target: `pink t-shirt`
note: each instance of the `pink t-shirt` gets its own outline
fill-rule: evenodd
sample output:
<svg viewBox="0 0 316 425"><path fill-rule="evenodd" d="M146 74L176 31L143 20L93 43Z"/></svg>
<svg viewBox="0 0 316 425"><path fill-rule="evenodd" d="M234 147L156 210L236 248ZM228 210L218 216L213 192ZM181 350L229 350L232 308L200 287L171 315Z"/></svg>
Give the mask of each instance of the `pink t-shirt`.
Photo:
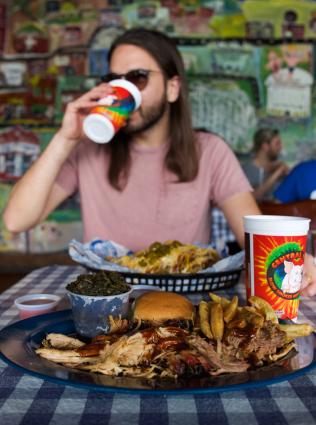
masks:
<svg viewBox="0 0 316 425"><path fill-rule="evenodd" d="M193 182L175 183L175 175L164 170L163 163L167 148L167 144L154 148L140 147L136 145L131 147L131 167L128 182L124 190L119 192L110 185L107 179L107 174L109 159L103 147L88 140L82 141L63 166L57 178L58 183L70 195L79 188L85 243L93 238L110 239L133 250L143 249L155 241L163 242L174 238L184 243L209 243L211 218L210 210L212 202L220 205L226 199L238 193L247 192L252 190L236 158L230 149L220 137L209 133L198 133L197 141L200 151L200 159L198 176Z"/></svg>

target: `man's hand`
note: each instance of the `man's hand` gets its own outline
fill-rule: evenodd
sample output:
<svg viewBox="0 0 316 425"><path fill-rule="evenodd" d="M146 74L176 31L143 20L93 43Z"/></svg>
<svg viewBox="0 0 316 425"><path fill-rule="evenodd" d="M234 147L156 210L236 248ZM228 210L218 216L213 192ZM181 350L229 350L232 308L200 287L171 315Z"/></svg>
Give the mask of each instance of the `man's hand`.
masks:
<svg viewBox="0 0 316 425"><path fill-rule="evenodd" d="M314 261L314 257L310 254L305 253L304 264L304 268L303 279L301 289L301 294L304 296L310 297L315 295L316 293L316 266Z"/></svg>
<svg viewBox="0 0 316 425"><path fill-rule="evenodd" d="M78 141L84 137L82 130L82 123L84 119L88 114L91 108L97 106L100 99L112 93L113 89L110 85L106 83L102 83L68 104L65 112L63 120L62 125L58 133L63 139L74 140Z"/></svg>
<svg viewBox="0 0 316 425"><path fill-rule="evenodd" d="M255 198L258 200L264 199L265 196L267 192L268 192L275 186L277 182L287 174L288 174L289 170L288 166L284 162L280 161L274 161L270 167L269 168L271 172L271 173L260 185L255 188L254 193Z"/></svg>
<svg viewBox="0 0 316 425"><path fill-rule="evenodd" d="M285 162L281 161L277 161L272 164L271 171L273 171L274 180L278 180L288 174L289 170L289 168L287 164Z"/></svg>

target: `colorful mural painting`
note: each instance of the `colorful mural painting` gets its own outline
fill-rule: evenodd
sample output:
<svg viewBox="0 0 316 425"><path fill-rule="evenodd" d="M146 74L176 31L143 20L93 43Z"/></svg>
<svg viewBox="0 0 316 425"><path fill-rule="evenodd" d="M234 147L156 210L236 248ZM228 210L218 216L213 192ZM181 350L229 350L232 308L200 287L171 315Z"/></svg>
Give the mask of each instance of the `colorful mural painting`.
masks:
<svg viewBox="0 0 316 425"><path fill-rule="evenodd" d="M298 0L164 0L158 1L102 0L0 0L0 213L14 183L23 174L47 144L61 121L67 103L96 84L108 68L107 53L113 39L127 28L138 26L162 30L175 39L183 57L188 77L194 127L220 134L242 159L250 152L254 131L261 126L272 126L279 129L284 143L283 159L291 165L314 156L316 136L315 73L316 1ZM19 235L9 235L0 221L0 250L15 250L37 252L65 249L71 237L81 238L81 226L79 210L79 199L75 196L51 215L46 222L29 232Z"/></svg>

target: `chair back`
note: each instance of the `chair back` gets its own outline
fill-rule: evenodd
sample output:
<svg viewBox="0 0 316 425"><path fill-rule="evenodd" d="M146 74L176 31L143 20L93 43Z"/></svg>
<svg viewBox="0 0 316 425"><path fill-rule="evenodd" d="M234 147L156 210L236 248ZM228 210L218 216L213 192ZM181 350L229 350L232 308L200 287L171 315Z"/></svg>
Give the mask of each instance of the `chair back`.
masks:
<svg viewBox="0 0 316 425"><path fill-rule="evenodd" d="M282 215L304 217L311 219L310 228L311 231L316 231L316 200L309 200L305 200L288 203L278 203L266 201L259 202L259 207L262 213L266 215Z"/></svg>

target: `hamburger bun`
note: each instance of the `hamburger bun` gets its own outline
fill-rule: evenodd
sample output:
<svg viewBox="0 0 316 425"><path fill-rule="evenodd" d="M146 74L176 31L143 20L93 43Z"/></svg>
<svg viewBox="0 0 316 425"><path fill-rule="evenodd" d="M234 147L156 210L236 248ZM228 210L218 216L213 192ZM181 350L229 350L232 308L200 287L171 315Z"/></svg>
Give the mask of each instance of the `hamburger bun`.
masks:
<svg viewBox="0 0 316 425"><path fill-rule="evenodd" d="M133 314L134 320L153 323L163 323L169 321L189 321L193 322L195 314L195 308L191 301L181 295L170 292L157 292L151 291L145 293L136 300Z"/></svg>

